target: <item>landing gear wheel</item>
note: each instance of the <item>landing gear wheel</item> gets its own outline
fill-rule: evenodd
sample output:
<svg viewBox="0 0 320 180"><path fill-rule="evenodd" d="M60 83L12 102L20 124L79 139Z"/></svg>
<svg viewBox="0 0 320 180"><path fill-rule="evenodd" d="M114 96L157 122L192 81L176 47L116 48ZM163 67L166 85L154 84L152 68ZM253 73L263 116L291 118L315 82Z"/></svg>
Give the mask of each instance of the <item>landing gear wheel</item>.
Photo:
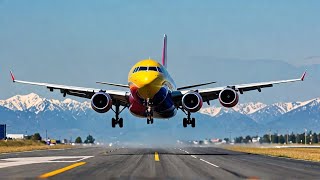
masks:
<svg viewBox="0 0 320 180"><path fill-rule="evenodd" d="M123 128L123 119L121 117L118 122L120 128Z"/></svg>
<svg viewBox="0 0 320 180"><path fill-rule="evenodd" d="M153 118L147 118L147 124L153 124L154 121Z"/></svg>
<svg viewBox="0 0 320 180"><path fill-rule="evenodd" d="M115 128L116 124L116 121L113 117L112 119L112 128Z"/></svg>
<svg viewBox="0 0 320 180"><path fill-rule="evenodd" d="M191 124L191 127L194 128L195 126L195 118L191 118L190 115L191 117L191 113L189 112L185 113L187 114L187 118L183 118L183 127L185 128L189 125L187 124Z"/></svg>
<svg viewBox="0 0 320 180"><path fill-rule="evenodd" d="M195 126L195 118L192 118L191 123L192 128L196 127Z"/></svg>
<svg viewBox="0 0 320 180"><path fill-rule="evenodd" d="M183 127L186 128L188 124L187 123L187 119L185 118L183 118Z"/></svg>

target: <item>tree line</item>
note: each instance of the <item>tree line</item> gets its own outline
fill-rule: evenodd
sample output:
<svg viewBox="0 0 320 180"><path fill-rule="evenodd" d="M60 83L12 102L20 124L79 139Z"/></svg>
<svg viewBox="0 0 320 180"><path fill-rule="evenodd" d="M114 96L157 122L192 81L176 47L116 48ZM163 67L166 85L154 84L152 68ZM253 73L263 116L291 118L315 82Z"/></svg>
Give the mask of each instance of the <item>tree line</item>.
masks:
<svg viewBox="0 0 320 180"><path fill-rule="evenodd" d="M92 135L89 134L86 138L84 142L83 142L81 137L79 136L75 139L75 143L79 143L92 144L96 141L95 140ZM40 133L36 133L32 135L29 135L25 136L25 139L38 141L42 141L42 137L41 137Z"/></svg>
<svg viewBox="0 0 320 180"><path fill-rule="evenodd" d="M92 135L88 135L85 141L83 142L82 143L82 138L79 136L75 139L75 143L81 143L89 144L93 144L95 140Z"/></svg>
<svg viewBox="0 0 320 180"><path fill-rule="evenodd" d="M262 137L246 135L245 137L241 136L234 138L234 143L252 143L254 139L260 143L269 143L290 144L294 143L299 144L312 144L319 143L320 137L320 133L316 133L311 131L303 133L299 133L283 134L274 133L264 134ZM225 138L224 140L229 143L229 138Z"/></svg>

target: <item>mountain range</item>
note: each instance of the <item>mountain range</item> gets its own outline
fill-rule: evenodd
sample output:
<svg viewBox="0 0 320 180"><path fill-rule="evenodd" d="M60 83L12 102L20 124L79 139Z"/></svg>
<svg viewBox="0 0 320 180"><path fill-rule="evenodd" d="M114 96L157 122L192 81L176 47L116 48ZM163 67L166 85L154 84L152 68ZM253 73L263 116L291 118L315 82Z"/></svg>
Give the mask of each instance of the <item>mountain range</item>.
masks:
<svg viewBox="0 0 320 180"><path fill-rule="evenodd" d="M197 119L196 128L182 128L182 120L185 115L181 111L173 118L169 120L155 120L154 125L147 125L146 120L133 117L126 109L120 116L124 118L124 128L111 128L111 118L115 115L112 111L102 114L97 113L91 109L90 101L80 102L68 98L62 101L44 98L34 93L26 95L17 95L5 100L0 100L0 123L8 125L8 133L24 133L31 134L38 131L44 138L46 129L49 137L56 138L74 138L78 136L84 137L91 133L97 140L106 142L123 141L128 142L151 143L159 144L159 142L164 143L174 142L179 139L184 140L207 138L220 138L232 136L264 134L270 131L279 133L296 132L303 132L305 128L309 130L320 132L320 98L316 98L302 102L280 102L268 105L261 102L254 102L239 104L233 108L226 108L219 106L204 107L197 113L191 115Z"/></svg>

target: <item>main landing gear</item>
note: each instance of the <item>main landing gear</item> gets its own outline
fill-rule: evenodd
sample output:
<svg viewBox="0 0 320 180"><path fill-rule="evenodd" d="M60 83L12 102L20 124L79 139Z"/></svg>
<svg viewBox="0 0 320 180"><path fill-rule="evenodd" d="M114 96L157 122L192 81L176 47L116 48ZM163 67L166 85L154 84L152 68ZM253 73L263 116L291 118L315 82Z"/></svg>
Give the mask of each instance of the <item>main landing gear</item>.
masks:
<svg viewBox="0 0 320 180"><path fill-rule="evenodd" d="M187 118L183 118L183 127L186 128L190 123L193 129L195 126L195 118L191 118L191 116L190 118L191 114L189 111L185 114L187 114Z"/></svg>
<svg viewBox="0 0 320 180"><path fill-rule="evenodd" d="M120 128L123 128L123 118L119 118L119 114L127 107L124 107L120 112L120 105L118 104L115 105L115 110L111 109L115 112L115 118L112 118L112 128L115 128L117 124L118 124Z"/></svg>

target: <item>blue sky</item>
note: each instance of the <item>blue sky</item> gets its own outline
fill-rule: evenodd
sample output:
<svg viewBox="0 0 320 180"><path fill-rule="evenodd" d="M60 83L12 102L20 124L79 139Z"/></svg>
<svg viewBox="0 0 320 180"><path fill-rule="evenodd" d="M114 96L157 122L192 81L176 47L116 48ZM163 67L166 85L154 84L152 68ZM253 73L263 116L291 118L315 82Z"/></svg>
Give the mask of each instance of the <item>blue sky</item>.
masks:
<svg viewBox="0 0 320 180"><path fill-rule="evenodd" d="M320 19L320 1L300 1L296 0L280 1L217 1L210 0L196 1L171 1L133 0L121 1L117 0L103 1L57 0L53 1L33 0L28 1L0 0L0 100L16 94L28 93L33 91L46 95L46 89L40 91L38 87L14 86L9 82L7 72L12 68L20 79L51 82L83 86L95 86L94 81L109 81L119 83L126 83L128 70L138 59L149 58L160 59L163 33L168 33L169 70L176 79L177 83L186 83L190 80L182 77L189 68L195 74L190 77L192 82L197 82L217 80L208 73L204 74L199 63L213 59L266 60L277 60L286 62L293 65L320 63ZM187 64L184 69L179 68L179 64Z"/></svg>

